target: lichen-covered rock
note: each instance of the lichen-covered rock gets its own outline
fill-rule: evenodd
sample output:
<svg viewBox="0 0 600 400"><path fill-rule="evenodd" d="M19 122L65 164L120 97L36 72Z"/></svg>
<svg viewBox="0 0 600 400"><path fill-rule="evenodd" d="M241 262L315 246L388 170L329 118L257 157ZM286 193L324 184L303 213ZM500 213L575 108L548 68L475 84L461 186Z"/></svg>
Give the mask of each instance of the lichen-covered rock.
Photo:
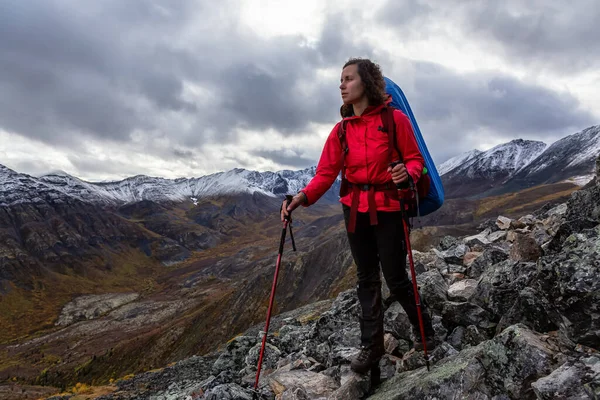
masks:
<svg viewBox="0 0 600 400"><path fill-rule="evenodd" d="M416 274L419 275L433 269L437 269L437 262L443 262L443 260L439 259L435 253L431 250L426 252L421 252L416 250L412 250L413 256L413 260Z"/></svg>
<svg viewBox="0 0 600 400"><path fill-rule="evenodd" d="M566 362L547 376L541 378L531 385L538 399L542 400L563 399L584 399L586 398L595 399L597 394L592 391L600 389L600 357L596 355Z"/></svg>
<svg viewBox="0 0 600 400"><path fill-rule="evenodd" d="M542 253L542 249L535 239L532 235L517 234L510 252L510 259L516 261L530 261L534 262L541 257Z"/></svg>
<svg viewBox="0 0 600 400"><path fill-rule="evenodd" d="M370 375L368 374L362 375L351 372L345 378L339 388L326 399L331 400L358 400L363 399L370 389Z"/></svg>
<svg viewBox="0 0 600 400"><path fill-rule="evenodd" d="M462 348L466 348L470 346L475 346L489 339L484 330L481 329L474 325L469 325L465 330L462 343Z"/></svg>
<svg viewBox="0 0 600 400"><path fill-rule="evenodd" d="M295 370L284 372L276 372L269 376L271 388L276 395L284 393L285 391L292 390L296 388L302 388L309 399L326 398L337 390L339 387L338 383L332 378L323 374L313 372L304 370Z"/></svg>
<svg viewBox="0 0 600 400"><path fill-rule="evenodd" d="M571 194L571 197L567 203L567 211L564 218L568 221L575 221L579 220L588 222L585 224L581 224L582 226L589 225L593 226L600 223L600 185L589 189L576 191Z"/></svg>
<svg viewBox="0 0 600 400"><path fill-rule="evenodd" d="M600 224L595 229L572 235L566 239L561 253L555 255L544 257L540 260L540 272L537 280L540 290L558 310L560 314L559 320L552 321L559 326L571 340L599 349L600 347L600 283Z"/></svg>
<svg viewBox="0 0 600 400"><path fill-rule="evenodd" d="M466 328L460 325L453 329L453 331L448 336L447 341L448 343L458 350L462 350L463 339L465 334Z"/></svg>
<svg viewBox="0 0 600 400"><path fill-rule="evenodd" d="M463 239L463 243L469 247L470 248L471 248L476 245L484 247L490 243L488 239L488 235L492 233L491 229L488 228L478 234L470 236L467 237Z"/></svg>
<svg viewBox="0 0 600 400"><path fill-rule="evenodd" d="M436 249L433 249L437 256L442 259L449 264L456 264L463 265L463 258L466 253L470 250L469 247L464 244L459 244L454 246L444 251L440 251Z"/></svg>
<svg viewBox="0 0 600 400"><path fill-rule="evenodd" d="M282 356L282 352L278 348L271 344L267 342L264 349L262 363L262 368L267 369L271 369L276 367L277 363ZM260 354L261 347L261 343L258 343L248 351L245 360L246 367L253 368L257 366Z"/></svg>
<svg viewBox="0 0 600 400"><path fill-rule="evenodd" d="M476 291L478 282L473 279L464 279L466 280L459 281L451 285L448 289L448 297L455 301L468 301Z"/></svg>
<svg viewBox="0 0 600 400"><path fill-rule="evenodd" d="M292 325L284 325L279 330L279 342L278 347L283 351L287 353L293 353L301 350L304 343L311 338L311 326L309 325L302 326Z"/></svg>
<svg viewBox="0 0 600 400"><path fill-rule="evenodd" d="M235 384L222 384L224 385L219 385L211 389L205 393L203 398L206 400L252 400L252 392L241 387Z"/></svg>
<svg viewBox="0 0 600 400"><path fill-rule="evenodd" d="M531 382L547 375L553 369L552 354L535 333L522 326L517 325L509 328L492 340L484 342L440 361L432 367L430 372L423 368L402 373L383 383L369 400L391 400L410 399L415 400L468 398L473 399L490 399L494 397L519 399L530 398Z"/></svg>
<svg viewBox="0 0 600 400"><path fill-rule="evenodd" d="M471 251L467 253L466 252L463 262L466 267L469 267L477 258L483 254L483 252Z"/></svg>
<svg viewBox="0 0 600 400"><path fill-rule="evenodd" d="M567 204L567 210L564 216L564 221L556 231L552 240L546 244L544 249L549 252L556 253L561 252L563 242L572 234L595 228L600 222L600 186L592 187L587 190L581 190L573 192Z"/></svg>
<svg viewBox="0 0 600 400"><path fill-rule="evenodd" d="M246 358L251 348L258 342L257 338L245 336L238 336L228 343L225 349L214 363L213 368L214 375L218 375L220 372L225 370L237 372L243 369L246 365Z"/></svg>
<svg viewBox="0 0 600 400"><path fill-rule="evenodd" d="M454 246L458 245L459 243L458 239L452 236L445 236L441 239L440 240L439 244L439 248L442 252L443 251L447 250Z"/></svg>
<svg viewBox="0 0 600 400"><path fill-rule="evenodd" d="M503 216L498 216L496 223L497 227L502 230L508 230L510 227L511 219Z"/></svg>
<svg viewBox="0 0 600 400"><path fill-rule="evenodd" d="M463 326L475 325L484 329L488 329L496 325L491 322L491 314L475 304L468 302L449 302L446 303L442 312L442 317L446 326L464 325Z"/></svg>
<svg viewBox="0 0 600 400"><path fill-rule="evenodd" d="M397 372L399 373L418 369L427 365L424 355L424 351L418 351L412 350L404 355L401 363L397 365ZM430 366L448 357L458 354L458 351L452 347L449 343L444 342L439 344L436 348L428 350L428 358Z"/></svg>
<svg viewBox="0 0 600 400"><path fill-rule="evenodd" d="M328 341L332 346L359 347L361 343L360 332L360 325L358 321L350 323L345 327L336 331L329 336Z"/></svg>
<svg viewBox="0 0 600 400"><path fill-rule="evenodd" d="M543 250L543 246L550 242L552 238L551 234L548 231L546 227L542 226L536 226L533 230L531 234L531 236L535 241L539 247Z"/></svg>
<svg viewBox="0 0 600 400"><path fill-rule="evenodd" d="M512 307L502 317L496 330L500 332L509 326L517 323L521 323L538 332L547 332L558 329L561 318L554 305L547 300L545 296L532 288L527 287L519 292L518 297Z"/></svg>
<svg viewBox="0 0 600 400"><path fill-rule="evenodd" d="M506 231L495 231L497 232L493 232L488 235L487 240L491 243L493 243L501 240L506 238L507 234Z"/></svg>
<svg viewBox="0 0 600 400"><path fill-rule="evenodd" d="M357 322L360 314L360 305L356 294L356 290L350 290L340 293L332 305L332 308L321 315L311 329L310 336L316 340L322 342L327 340L331 335L344 327L350 322Z"/></svg>
<svg viewBox="0 0 600 400"><path fill-rule="evenodd" d="M492 313L492 320L498 321L507 311L511 309L518 296L518 293L524 288L530 285L531 281L537 275L537 268L535 263L527 262L518 262L507 260L487 269L481 277L475 293L469 300Z"/></svg>
<svg viewBox="0 0 600 400"><path fill-rule="evenodd" d="M447 294L448 286L444 278L438 270L435 269L422 274L417 277L417 282L420 288L420 292L429 307L434 309L441 310L444 304L447 300Z"/></svg>
<svg viewBox="0 0 600 400"><path fill-rule="evenodd" d="M397 338L396 338L392 335L388 333L387 332L384 336L384 345L385 351L388 355L389 354L397 353L398 349L399 342Z"/></svg>
<svg viewBox="0 0 600 400"><path fill-rule="evenodd" d="M492 232L496 232L500 229L499 228L496 223L496 219L492 219L490 218L482 222L477 226L477 230L479 231L483 231L487 229L488 229Z"/></svg>
<svg viewBox="0 0 600 400"><path fill-rule="evenodd" d="M300 387L295 387L285 391L281 394L277 396L275 400L310 400L309 394L306 391L306 390Z"/></svg>
<svg viewBox="0 0 600 400"><path fill-rule="evenodd" d="M508 251L501 247L496 245L494 245L484 250L483 254L474 260L465 271L466 275L470 278L476 279L480 277L485 271L487 269L496 264L508 259L509 255Z"/></svg>
<svg viewBox="0 0 600 400"><path fill-rule="evenodd" d="M394 302L387 310L384 315L384 328L386 332L392 333L395 337L400 339L411 340L411 325L407 315L402 307L398 302Z"/></svg>

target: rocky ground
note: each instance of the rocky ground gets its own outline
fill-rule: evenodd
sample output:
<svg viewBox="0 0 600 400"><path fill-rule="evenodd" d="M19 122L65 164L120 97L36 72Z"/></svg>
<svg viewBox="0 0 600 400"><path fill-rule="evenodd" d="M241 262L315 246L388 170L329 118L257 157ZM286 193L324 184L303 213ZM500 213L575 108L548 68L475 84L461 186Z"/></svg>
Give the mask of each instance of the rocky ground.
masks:
<svg viewBox="0 0 600 400"><path fill-rule="evenodd" d="M358 351L360 339L358 319L360 308L354 290L343 292L331 304L320 302L330 308L316 314L310 307L278 317L270 329L259 387L260 398L283 400L319 399L494 399L595 399L600 397L600 203L600 185L574 193L568 202L552 208L547 207L517 220L500 217L482 224L478 235L463 238L445 237L432 251L414 254L420 289L432 310L438 346L429 354L430 372L426 368L423 353L411 349L413 339L406 314L396 302L385 311L386 353L380 363L380 377L358 375L350 371L349 361ZM99 397L104 400L133 399L252 399L261 334L255 327L226 344L223 350L201 357L192 357L166 368L118 381L113 393ZM52 398L69 399L71 394Z"/></svg>

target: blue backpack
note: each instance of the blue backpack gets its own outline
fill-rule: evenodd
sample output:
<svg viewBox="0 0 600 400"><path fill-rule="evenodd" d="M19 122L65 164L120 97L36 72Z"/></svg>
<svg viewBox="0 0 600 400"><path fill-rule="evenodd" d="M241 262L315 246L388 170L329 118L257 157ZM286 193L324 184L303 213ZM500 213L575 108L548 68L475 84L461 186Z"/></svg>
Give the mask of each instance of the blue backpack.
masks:
<svg viewBox="0 0 600 400"><path fill-rule="evenodd" d="M392 96L392 102L387 106L401 110L410 120L419 149L424 159L425 163L421 179L417 182L419 195L416 216L422 216L427 215L435 211L441 207L444 201L444 191L441 179L430 155L416 120L408 102L403 92L398 85L394 83L391 79L384 77L386 84L385 92ZM395 135L395 125L388 130ZM382 116L384 124L386 124L386 118ZM393 118L388 119L393 125ZM396 144L395 139L392 143Z"/></svg>

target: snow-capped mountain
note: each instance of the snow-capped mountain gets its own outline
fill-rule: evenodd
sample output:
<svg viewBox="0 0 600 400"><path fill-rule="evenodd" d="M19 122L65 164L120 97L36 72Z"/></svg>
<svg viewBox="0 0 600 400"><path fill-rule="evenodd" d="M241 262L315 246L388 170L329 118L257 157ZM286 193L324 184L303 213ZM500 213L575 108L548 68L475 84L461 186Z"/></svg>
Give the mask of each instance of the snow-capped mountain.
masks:
<svg viewBox="0 0 600 400"><path fill-rule="evenodd" d="M559 182L568 178L579 184L584 184L593 177L594 161L600 152L600 126L593 126L582 131L561 139L549 146L542 142L517 139L473 156L473 151L462 154L447 161L439 167L444 184L447 197L459 197L484 194L491 195L515 191L541 184Z"/></svg>
<svg viewBox="0 0 600 400"><path fill-rule="evenodd" d="M270 197L297 192L306 185L315 174L315 167L298 171L260 172L237 169L196 178L166 179L139 175L121 181L94 183L84 181L63 172L57 172L45 175L38 178L16 172L0 164L0 206L49 200L50 199L58 201L65 196L87 202L103 204L124 204L143 200L162 201L177 201L192 200L212 196L259 193ZM334 184L333 191L339 186Z"/></svg>
<svg viewBox="0 0 600 400"><path fill-rule="evenodd" d="M272 197L290 193L295 193L305 186L315 174L316 166L298 171L259 172L242 169L237 169L194 178L167 179L140 175L114 182L87 182L60 171L45 175L38 178L16 172L0 164L0 206L22 203L34 203L50 201L59 202L71 198L90 203L110 205L116 205L144 200L161 201L195 201L204 197L256 193ZM584 183L592 177L595 159L600 152L600 126L594 126L564 138L549 146L542 142L518 139L495 147L485 152L473 150L453 158L440 165L438 170L443 180L446 197L467 197L513 191L545 183L552 183L571 178ZM336 202L339 188L339 178L321 201Z"/></svg>
<svg viewBox="0 0 600 400"><path fill-rule="evenodd" d="M567 179L584 184L593 178L596 158L600 153L600 125L585 129L581 132L563 138L554 143L535 159L515 173L506 184L506 190L512 190L520 187L559 182Z"/></svg>
<svg viewBox="0 0 600 400"><path fill-rule="evenodd" d="M463 165L477 156L483 152L479 150L475 149L468 152L464 153L449 159L437 167L438 174L441 176L454 169Z"/></svg>
<svg viewBox="0 0 600 400"><path fill-rule="evenodd" d="M499 145L487 151L480 153L457 166L443 175L443 181L446 197L469 197L493 188L510 178L514 173L525 166L543 152L547 145L542 142L517 139L508 143Z"/></svg>
<svg viewBox="0 0 600 400"><path fill-rule="evenodd" d="M494 178L499 175L509 175L519 170L530 163L534 159L543 152L547 146L544 142L519 139L510 142L496 146L489 150L482 152L463 163L448 171L448 175L456 175L471 178L485 177L486 178Z"/></svg>

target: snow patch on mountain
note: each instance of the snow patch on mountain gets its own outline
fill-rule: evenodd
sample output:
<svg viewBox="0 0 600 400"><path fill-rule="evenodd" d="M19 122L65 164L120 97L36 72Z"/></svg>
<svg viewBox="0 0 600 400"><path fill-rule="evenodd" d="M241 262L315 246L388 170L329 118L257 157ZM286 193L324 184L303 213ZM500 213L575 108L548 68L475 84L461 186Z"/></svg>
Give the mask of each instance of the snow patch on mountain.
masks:
<svg viewBox="0 0 600 400"><path fill-rule="evenodd" d="M273 197L296 193L308 184L316 172L316 166L298 171L258 172L238 168L201 177L170 179L140 175L113 182L86 182L59 170L39 177L22 174L0 165L0 206L22 203L52 202L65 202L68 197L95 204L116 205L144 200L158 201L190 201L197 205L200 199L214 196L258 193ZM583 183L593 170L593 160L600 152L600 126L594 126L560 140L549 147L543 142L518 139L495 147L485 152L474 150L452 158L439 166L438 171L447 180L461 181L465 178L498 180L505 182L518 174L526 177L539 170L557 171L573 165L583 167L575 169L572 175L578 175L576 181ZM337 199L337 195L331 194L331 199ZM568 174L559 179L569 179Z"/></svg>
<svg viewBox="0 0 600 400"><path fill-rule="evenodd" d="M441 176L450 171L464 164L470 160L478 156L482 151L475 149L468 152L459 155L449 159L443 163L438 167L437 166L438 174Z"/></svg>
<svg viewBox="0 0 600 400"><path fill-rule="evenodd" d="M590 175L577 176L570 178L564 181L567 182L572 183L578 186L582 187L586 185L595 178L595 174L588 174Z"/></svg>
<svg viewBox="0 0 600 400"><path fill-rule="evenodd" d="M114 182L87 182L60 171L44 175L38 178L16 172L0 164L0 205L4 206L26 202L37 202L49 197L55 200L66 196L86 202L109 205L135 202L143 200L160 201L191 201L195 204L202 198L224 195L232 195L246 193L251 194L258 193L273 197L290 193L296 193L306 186L315 173L316 167L298 171L261 172L237 169L196 178L167 179L140 175Z"/></svg>
<svg viewBox="0 0 600 400"><path fill-rule="evenodd" d="M510 142L496 146L491 149L479 154L446 173L447 176L462 179L464 176L470 179L479 178L493 179L497 176L507 177L511 175L523 168L542 153L547 146L544 142L517 139Z"/></svg>
<svg viewBox="0 0 600 400"><path fill-rule="evenodd" d="M582 169L582 171L589 170L590 174L593 170L594 159L600 154L600 125L590 127L578 133L563 138L555 142L550 146L535 160L522 171L529 176L541 172L551 167L555 171L561 171L568 168ZM588 173L581 173L582 177Z"/></svg>
<svg viewBox="0 0 600 400"><path fill-rule="evenodd" d="M600 125L591 127L583 131L579 134L578 140L582 145L581 151L572 159L568 166L574 166L587 161L591 158L597 157L600 152ZM573 134L567 138L567 139L572 138Z"/></svg>

